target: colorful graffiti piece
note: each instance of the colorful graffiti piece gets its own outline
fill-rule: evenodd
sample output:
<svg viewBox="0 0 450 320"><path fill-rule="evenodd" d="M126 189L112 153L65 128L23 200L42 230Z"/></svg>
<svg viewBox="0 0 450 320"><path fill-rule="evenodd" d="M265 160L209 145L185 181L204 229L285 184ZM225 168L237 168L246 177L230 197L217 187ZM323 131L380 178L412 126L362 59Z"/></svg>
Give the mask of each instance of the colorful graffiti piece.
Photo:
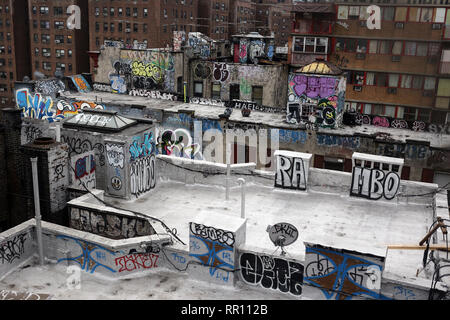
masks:
<svg viewBox="0 0 450 320"><path fill-rule="evenodd" d="M136 159L148 156L153 153L155 152L155 144L153 140L153 134L154 133L150 132L144 134L143 141L141 141L141 137L140 136L134 137L132 142L129 148L129 150L131 157L131 161L135 161Z"/></svg>
<svg viewBox="0 0 450 320"><path fill-rule="evenodd" d="M92 89L90 85L85 78L81 75L74 75L70 77L73 83L76 87L78 91L78 92L85 93L92 91Z"/></svg>
<svg viewBox="0 0 450 320"><path fill-rule="evenodd" d="M138 254L131 254L116 258L115 261L116 266L120 266L118 273L126 271L130 272L137 270L146 269L150 269L157 268L157 261L159 256L152 253L140 253Z"/></svg>
<svg viewBox="0 0 450 320"><path fill-rule="evenodd" d="M105 264L98 262L106 257L106 255L110 255L115 256L116 253L110 250L93 243L88 242L83 240L71 237L70 236L58 235L56 239L61 239L70 242L74 245L77 245L81 251L80 254L73 257L61 258L57 260L57 264L64 261L70 262L74 262L79 265L81 269L85 271L90 273L94 273L98 268L103 268L110 271L114 273L117 271L110 267Z"/></svg>
<svg viewBox="0 0 450 320"><path fill-rule="evenodd" d="M165 155L180 157L191 159L202 159L202 155L200 151L200 145L196 143L193 143L193 140L190 134L187 130L179 128L175 130L164 130L158 138L157 141L157 145L158 153Z"/></svg>
<svg viewBox="0 0 450 320"><path fill-rule="evenodd" d="M93 103L84 101L75 101L55 100L49 96L43 96L39 93L32 94L28 89L20 89L16 91L16 104L17 108L22 110L22 117L47 120L50 123L59 121L71 115L76 115L81 110L86 108L91 109L104 109L103 105Z"/></svg>
<svg viewBox="0 0 450 320"><path fill-rule="evenodd" d="M306 284L319 288L327 299L344 300L352 299L352 297L358 296L359 298L382 299L380 294L381 282L381 275L384 265L384 258L375 256L364 255L359 253L338 249L323 247L319 245L305 243L306 248L305 267L305 276L304 280Z"/></svg>

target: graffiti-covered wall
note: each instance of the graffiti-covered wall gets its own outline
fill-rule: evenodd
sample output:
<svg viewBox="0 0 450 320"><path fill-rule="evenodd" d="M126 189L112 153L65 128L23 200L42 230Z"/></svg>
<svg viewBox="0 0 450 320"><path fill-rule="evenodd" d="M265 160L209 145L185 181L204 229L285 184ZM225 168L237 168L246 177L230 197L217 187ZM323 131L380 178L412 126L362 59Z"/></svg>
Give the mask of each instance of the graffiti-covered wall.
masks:
<svg viewBox="0 0 450 320"><path fill-rule="evenodd" d="M175 93L182 88L177 88L177 81L178 77L182 77L183 67L183 53L157 49L140 50L128 49L124 49L113 47L105 47L102 51L99 60L99 65L95 79L95 87L103 91L121 94L126 94L142 96L148 96L148 92L154 90Z"/></svg>
<svg viewBox="0 0 450 320"><path fill-rule="evenodd" d="M343 112L345 97L346 80L345 77L329 76L324 76L312 74L292 73L288 77L288 92L287 115L287 122L296 124L308 122L318 123L320 126L334 128L337 126L337 118L339 114Z"/></svg>
<svg viewBox="0 0 450 320"><path fill-rule="evenodd" d="M197 60L191 62L190 67L191 73L190 78L191 83L189 97L198 97L194 93L195 83L202 82L203 92L202 98L225 101L238 100L257 102L258 106L264 106L278 108L282 109L285 104L286 98L286 86L287 70L281 65L249 65L237 63L211 62ZM213 84L220 84L220 93L216 92L213 93ZM254 88L256 87L262 87L262 92Z"/></svg>

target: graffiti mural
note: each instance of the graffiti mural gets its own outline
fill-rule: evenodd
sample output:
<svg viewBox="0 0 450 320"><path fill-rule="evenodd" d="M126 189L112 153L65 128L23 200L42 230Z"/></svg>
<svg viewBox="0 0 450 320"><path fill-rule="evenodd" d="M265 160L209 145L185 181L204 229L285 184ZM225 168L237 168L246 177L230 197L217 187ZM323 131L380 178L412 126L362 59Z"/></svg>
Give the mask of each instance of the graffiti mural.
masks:
<svg viewBox="0 0 450 320"><path fill-rule="evenodd" d="M214 63L213 77L215 81L223 82L227 81L230 75L230 73L229 71L226 63Z"/></svg>
<svg viewBox="0 0 450 320"><path fill-rule="evenodd" d="M411 121L384 116L364 114L357 113L354 117L354 125L370 125L377 126L385 128L406 129L418 132L427 132L441 134L450 134L450 124L438 124L428 123L421 121L417 120ZM355 114L350 112L347 112L344 114L349 115Z"/></svg>
<svg viewBox="0 0 450 320"><path fill-rule="evenodd" d="M69 242L73 245L78 246L80 251L79 254L73 257L61 258L57 260L57 264L64 261L70 262L74 262L79 265L80 268L86 272L93 273L98 269L96 268L102 268L115 273L116 271L105 263L101 263L100 260L106 260L106 256L115 256L116 253L110 250L96 244L92 243L79 239L68 236L58 235L56 239L61 239Z"/></svg>
<svg viewBox="0 0 450 320"><path fill-rule="evenodd" d="M49 300L51 299L51 295L47 294L28 292L19 292L7 290L0 290L0 300Z"/></svg>
<svg viewBox="0 0 450 320"><path fill-rule="evenodd" d="M124 151L124 147L125 146L117 144L107 143L105 145L106 151L106 155L108 162L110 166L123 169L124 167L124 158L125 160Z"/></svg>
<svg viewBox="0 0 450 320"><path fill-rule="evenodd" d="M233 233L211 227L208 227L190 222L190 247L189 252L191 257L205 266L209 267L209 275L213 278L224 282L228 282L230 278L230 272L234 272L234 250L233 246L234 242L234 237Z"/></svg>
<svg viewBox="0 0 450 320"><path fill-rule="evenodd" d="M119 267L118 273L126 271L130 272L137 270L153 269L158 267L157 262L159 257L160 256L152 253L140 253L138 254L132 254L119 257L115 259L115 265Z"/></svg>
<svg viewBox="0 0 450 320"><path fill-rule="evenodd" d="M360 137L348 136L329 135L321 134L317 134L317 144L321 146L336 147L341 147L346 148L355 149L359 148L361 144Z"/></svg>
<svg viewBox="0 0 450 320"><path fill-rule="evenodd" d="M106 92L113 92L111 85L112 84L95 83L93 85L93 89L97 91Z"/></svg>
<svg viewBox="0 0 450 320"><path fill-rule="evenodd" d="M38 80L36 81L34 90L36 93L40 93L44 95L54 95L57 93L65 90L65 85L61 80L57 79L45 79L43 80Z"/></svg>
<svg viewBox="0 0 450 320"><path fill-rule="evenodd" d="M203 159L202 155L200 151L200 145L196 143L193 143L193 140L190 134L187 130L179 128L175 130L165 130L158 136L157 141L157 146L158 154L167 155L192 159Z"/></svg>
<svg viewBox="0 0 450 320"><path fill-rule="evenodd" d="M25 242L27 239L27 234L20 234L8 240L4 241L0 243L0 263L3 264L7 263L10 264L15 261L20 259L25 250Z"/></svg>
<svg viewBox="0 0 450 320"><path fill-rule="evenodd" d="M304 163L302 158L294 157L289 157L279 154L277 156L277 168L275 176L275 187L285 188L289 189L306 190L307 186L307 174Z"/></svg>
<svg viewBox="0 0 450 320"><path fill-rule="evenodd" d="M47 120L49 123L60 121L68 116L78 114L83 108L98 109L104 109L105 106L83 101L70 101L53 99L51 96L44 96L39 93L32 94L28 89L24 89L20 89L16 91L16 102L17 108L22 110L22 117Z"/></svg>
<svg viewBox="0 0 450 320"><path fill-rule="evenodd" d="M127 85L124 77L120 75L116 74L110 74L109 76L111 91L113 93L125 94L127 91Z"/></svg>
<svg viewBox="0 0 450 320"><path fill-rule="evenodd" d="M248 51L248 58L249 62L257 64L258 62L258 57L265 56L265 43L261 40L252 40L251 39L250 44Z"/></svg>
<svg viewBox="0 0 450 320"><path fill-rule="evenodd" d="M157 90L164 90L175 91L175 84L174 59L172 53L157 49L159 50L121 50L120 56L120 60L113 63L113 66L116 71L114 75L123 79L123 83L122 88L126 87L130 90L134 89ZM123 91L119 93L124 93L124 89L120 91Z"/></svg>
<svg viewBox="0 0 450 320"><path fill-rule="evenodd" d="M159 91L155 90L137 89L132 89L134 90L130 90L129 95L131 96L135 96L146 97L150 98L163 100L174 101L176 100L176 96L174 94L168 93L163 93Z"/></svg>
<svg viewBox="0 0 450 320"><path fill-rule="evenodd" d="M269 256L245 252L241 254L239 262L240 264L240 274L244 282L251 285L259 285L262 287L267 289L278 290L284 293L289 293L296 296L300 296L302 293L303 277L304 267L300 263L280 258L276 258Z"/></svg>
<svg viewBox="0 0 450 320"><path fill-rule="evenodd" d="M153 134L154 133L150 132L144 134L142 142L140 136L133 137L132 142L129 148L130 155L131 157L131 161L135 161L136 159L145 157L155 152L155 144L153 140Z"/></svg>
<svg viewBox="0 0 450 320"><path fill-rule="evenodd" d="M131 194L137 198L143 194L151 190L156 187L155 162L155 157L152 153L152 155L143 157L136 160L130 163L130 182Z"/></svg>
<svg viewBox="0 0 450 320"><path fill-rule="evenodd" d="M200 63L198 63L194 68L194 72L195 76L201 79L206 79L210 77L212 72L210 66L202 62Z"/></svg>
<svg viewBox="0 0 450 320"><path fill-rule="evenodd" d="M90 151L70 158L72 170L70 170L71 176L72 187L77 189L84 190L84 186L89 189L96 189L96 182L95 171L96 167L95 160L95 155L93 151Z"/></svg>
<svg viewBox="0 0 450 320"><path fill-rule="evenodd" d="M90 85L85 78L81 75L74 75L69 77L71 78L71 79L76 88L77 88L78 92L85 93L92 91L92 89Z"/></svg>
<svg viewBox="0 0 450 320"><path fill-rule="evenodd" d="M70 207L70 227L75 229L92 233L112 239L126 239L141 236L151 235L155 233L154 229L146 219L109 214L104 212L92 210L86 210L73 207Z"/></svg>
<svg viewBox="0 0 450 320"><path fill-rule="evenodd" d="M174 51L181 51L181 47L183 47L185 46L186 36L186 32L184 31L174 31L173 34L173 45Z"/></svg>
<svg viewBox="0 0 450 320"><path fill-rule="evenodd" d="M345 78L341 78L326 76L318 76L292 73L289 75L288 88L287 121L295 124L312 122L311 120L322 127L335 128L337 125L337 117L340 111L343 107L345 95Z"/></svg>
<svg viewBox="0 0 450 320"><path fill-rule="evenodd" d="M305 261L304 282L321 290L326 299L345 300L357 296L361 298L378 299L383 298L380 294L381 282L381 274L384 267L384 258L371 255L365 255L355 252L338 249L324 247L316 244L311 244L305 243L306 251Z"/></svg>
<svg viewBox="0 0 450 320"><path fill-rule="evenodd" d="M239 62L244 64L247 63L248 57L248 50L249 42L247 39L243 38L241 40L240 38L239 49L239 54L238 52L239 58Z"/></svg>
<svg viewBox="0 0 450 320"><path fill-rule="evenodd" d="M400 178L396 172L387 172L377 169L364 168L362 167L356 166L353 168L351 190L350 195L360 197L367 198L373 200L377 200L383 197L388 200L394 199L399 189L400 183Z"/></svg>
<svg viewBox="0 0 450 320"><path fill-rule="evenodd" d="M101 167L105 165L105 154L104 156L105 148L102 143L98 143L92 142L88 139L84 139L73 137L61 136L62 142L67 143L69 147L69 157L72 157L77 154L81 154L93 150L95 151L96 159L99 159L98 163Z"/></svg>

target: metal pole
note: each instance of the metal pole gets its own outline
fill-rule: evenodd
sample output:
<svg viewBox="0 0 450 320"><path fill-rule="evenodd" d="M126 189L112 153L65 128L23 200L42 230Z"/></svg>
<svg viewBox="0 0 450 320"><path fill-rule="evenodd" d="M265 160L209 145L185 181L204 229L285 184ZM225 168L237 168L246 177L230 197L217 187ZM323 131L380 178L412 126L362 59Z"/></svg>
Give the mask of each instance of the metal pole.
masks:
<svg viewBox="0 0 450 320"><path fill-rule="evenodd" d="M56 132L56 142L61 142L61 128L59 123L57 123L56 126L55 130Z"/></svg>
<svg viewBox="0 0 450 320"><path fill-rule="evenodd" d="M39 263L42 267L44 265L44 261L43 248L42 237L41 218L39 198L38 174L37 168L37 164L38 158L31 158L32 170L33 183L34 197L35 212L36 228L36 232L38 247L39 259Z"/></svg>
<svg viewBox="0 0 450 320"><path fill-rule="evenodd" d="M231 144L228 143L226 146L226 162L227 166L226 177L226 200L229 200L230 187L231 169L230 161L231 151Z"/></svg>
<svg viewBox="0 0 450 320"><path fill-rule="evenodd" d="M241 218L244 219L245 219L245 183L246 183L245 179L241 178L240 177L237 181L241 186Z"/></svg>

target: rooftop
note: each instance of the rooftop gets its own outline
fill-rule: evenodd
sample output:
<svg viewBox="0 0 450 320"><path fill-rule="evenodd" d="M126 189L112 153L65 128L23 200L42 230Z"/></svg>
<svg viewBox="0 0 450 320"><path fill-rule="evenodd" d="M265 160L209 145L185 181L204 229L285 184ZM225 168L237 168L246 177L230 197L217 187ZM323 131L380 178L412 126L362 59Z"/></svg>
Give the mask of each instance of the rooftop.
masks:
<svg viewBox="0 0 450 320"><path fill-rule="evenodd" d="M98 103L110 104L114 106L118 106L122 105L126 106L141 105L149 109L162 110L176 113L182 111L186 111L195 112L195 117L216 120L220 120L219 114L223 114L225 108L216 106L165 100L125 95L121 95L110 93L94 91L87 93L74 93L66 92L60 96L64 98L82 101L94 101ZM348 136L373 136L380 140L392 141L404 143L408 140L420 141L434 148L450 148L450 135L425 132L417 132L407 129L385 128L369 125L362 125L353 127L347 126L337 129L323 128L319 128L318 133ZM284 113L270 113L253 111L249 117L243 117L239 109L235 109L228 120L238 122L292 130L301 130L298 125L290 124L285 121L286 117ZM386 135L388 139L384 138Z"/></svg>

